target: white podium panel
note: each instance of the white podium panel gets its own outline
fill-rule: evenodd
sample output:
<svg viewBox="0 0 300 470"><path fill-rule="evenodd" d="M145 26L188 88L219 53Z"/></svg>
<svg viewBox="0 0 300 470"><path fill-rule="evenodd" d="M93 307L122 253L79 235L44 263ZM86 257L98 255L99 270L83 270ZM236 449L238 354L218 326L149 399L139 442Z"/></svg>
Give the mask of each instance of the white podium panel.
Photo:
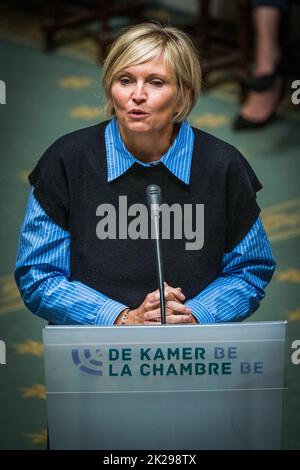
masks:
<svg viewBox="0 0 300 470"><path fill-rule="evenodd" d="M263 322L210 325L148 326L120 327L49 326L44 329L45 363L50 449L167 449L171 450L206 449L280 449L286 322Z"/></svg>

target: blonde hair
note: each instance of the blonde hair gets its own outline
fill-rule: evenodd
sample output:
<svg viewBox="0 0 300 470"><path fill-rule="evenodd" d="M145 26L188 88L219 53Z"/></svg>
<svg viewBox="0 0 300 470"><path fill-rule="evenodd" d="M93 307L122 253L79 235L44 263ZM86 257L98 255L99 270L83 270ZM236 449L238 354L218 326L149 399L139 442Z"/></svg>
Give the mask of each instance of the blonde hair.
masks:
<svg viewBox="0 0 300 470"><path fill-rule="evenodd" d="M182 31L174 27L167 26L163 26L157 23L144 23L132 27L119 36L113 44L107 57L104 63L103 74L103 85L107 101L105 109L107 116L111 117L115 115L111 94L111 86L116 75L124 68L145 63L162 54L166 65L172 73L176 75L178 87L178 94L177 99L181 109L176 115L174 122L180 122L186 118L196 103L200 94L201 84L201 70L197 52L190 38Z"/></svg>

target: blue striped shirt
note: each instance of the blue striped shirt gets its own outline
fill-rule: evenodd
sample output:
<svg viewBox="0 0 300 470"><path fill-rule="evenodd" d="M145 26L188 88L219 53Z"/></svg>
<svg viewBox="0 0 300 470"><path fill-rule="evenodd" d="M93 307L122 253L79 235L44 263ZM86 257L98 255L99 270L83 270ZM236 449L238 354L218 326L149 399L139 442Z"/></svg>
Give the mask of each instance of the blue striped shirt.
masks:
<svg viewBox="0 0 300 470"><path fill-rule="evenodd" d="M70 281L70 233L55 224L43 209L31 191L21 231L15 271L15 278L25 305L35 314L55 324L72 324L111 325L126 306L78 281ZM244 238L231 252L224 255L220 276L186 304L191 308L194 316L200 323L209 323L239 321L250 315L258 308L260 300L264 297L264 290L271 278L275 269L275 263L269 242L259 217ZM186 120L181 126L176 138L172 145L160 160L177 178L189 184L193 145L193 132ZM105 139L107 154L108 182L112 181L130 168L134 162L144 165L149 165L139 161L127 150L121 138L116 119L113 119L105 129Z"/></svg>
<svg viewBox="0 0 300 470"><path fill-rule="evenodd" d="M164 155L156 163L161 162L178 178L189 185L194 139L194 134L192 129L186 120L181 125L178 133L172 145ZM107 153L107 168L108 172L107 176L108 182L112 181L128 170L135 162L144 166L148 166L152 164L142 162L134 157L126 148L119 131L117 120L113 119L105 130L105 138Z"/></svg>

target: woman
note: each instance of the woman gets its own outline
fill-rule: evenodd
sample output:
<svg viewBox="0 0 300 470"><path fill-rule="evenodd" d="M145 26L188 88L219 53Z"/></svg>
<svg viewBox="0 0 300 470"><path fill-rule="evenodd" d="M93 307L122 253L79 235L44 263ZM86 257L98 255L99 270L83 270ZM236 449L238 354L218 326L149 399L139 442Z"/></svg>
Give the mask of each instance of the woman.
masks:
<svg viewBox="0 0 300 470"><path fill-rule="evenodd" d="M107 99L107 111L112 120L62 136L47 150L28 178L33 188L22 229L15 275L17 284L26 305L32 312L55 324L126 325L160 323L159 294L157 290L153 243L149 226L142 216L146 186L156 183L162 188L166 229L162 244L164 262L167 323L210 323L242 320L256 310L273 273L275 265L267 238L259 217L260 210L256 202L256 192L262 187L250 166L235 148L216 138L189 125L186 118L197 101L200 91L201 74L197 55L189 38L178 29L152 24L141 24L128 30L115 42L104 64L103 84ZM198 242L202 231L204 240Z"/></svg>

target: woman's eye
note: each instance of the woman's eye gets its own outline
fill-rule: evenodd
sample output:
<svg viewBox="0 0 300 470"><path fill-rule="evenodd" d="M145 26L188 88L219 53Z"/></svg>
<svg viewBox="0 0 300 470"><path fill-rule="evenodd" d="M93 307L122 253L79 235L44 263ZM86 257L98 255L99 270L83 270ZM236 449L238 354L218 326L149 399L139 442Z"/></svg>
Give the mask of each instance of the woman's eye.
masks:
<svg viewBox="0 0 300 470"><path fill-rule="evenodd" d="M119 80L122 85L126 85L131 83L131 82L130 78L126 77L121 77Z"/></svg>
<svg viewBox="0 0 300 470"><path fill-rule="evenodd" d="M152 80L151 83L152 84L157 87L159 87L163 86L164 83L160 80Z"/></svg>

